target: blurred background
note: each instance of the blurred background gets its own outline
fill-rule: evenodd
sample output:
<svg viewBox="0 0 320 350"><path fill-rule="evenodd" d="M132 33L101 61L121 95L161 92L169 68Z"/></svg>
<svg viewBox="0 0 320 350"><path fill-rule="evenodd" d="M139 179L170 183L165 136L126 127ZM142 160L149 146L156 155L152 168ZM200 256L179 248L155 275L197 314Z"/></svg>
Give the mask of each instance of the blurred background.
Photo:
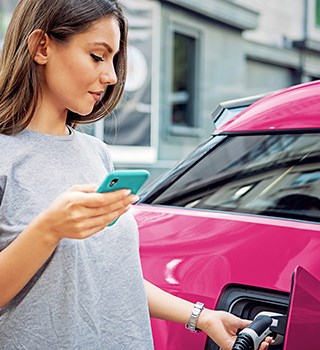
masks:
<svg viewBox="0 0 320 350"><path fill-rule="evenodd" d="M320 0L126 0L122 0L129 23L129 74L124 97L118 109L109 117L82 129L100 138L109 144L117 168L147 168L151 173L151 181L170 168L197 145L209 136L213 129L211 114L220 102L233 99L265 93L303 82L320 79ZM7 25L17 0L0 0L0 39L2 43Z"/></svg>

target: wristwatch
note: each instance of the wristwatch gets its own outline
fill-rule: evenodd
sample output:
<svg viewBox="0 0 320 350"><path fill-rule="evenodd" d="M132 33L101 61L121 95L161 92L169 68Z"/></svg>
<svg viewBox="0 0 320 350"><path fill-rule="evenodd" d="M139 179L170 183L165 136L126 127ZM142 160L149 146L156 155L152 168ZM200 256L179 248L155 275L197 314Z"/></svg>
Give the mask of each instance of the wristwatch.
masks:
<svg viewBox="0 0 320 350"><path fill-rule="evenodd" d="M199 316L204 307L204 304L200 302L197 302L194 306L188 322L185 326L186 328L192 332L200 332L202 331L198 328L196 328Z"/></svg>

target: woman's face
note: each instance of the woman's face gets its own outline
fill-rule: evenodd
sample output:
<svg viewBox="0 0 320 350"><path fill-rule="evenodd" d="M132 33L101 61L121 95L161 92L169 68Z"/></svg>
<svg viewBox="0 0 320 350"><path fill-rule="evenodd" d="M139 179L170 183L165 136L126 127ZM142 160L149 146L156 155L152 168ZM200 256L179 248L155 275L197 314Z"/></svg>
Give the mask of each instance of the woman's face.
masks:
<svg viewBox="0 0 320 350"><path fill-rule="evenodd" d="M95 23L85 32L72 36L69 42L63 45L56 43L51 40L47 49L48 59L44 69L43 102L48 109L56 109L60 112L65 112L69 110L80 115L86 115L90 113L95 105L101 98L108 86L116 83L117 79L114 68L114 58L119 49L120 41L120 31L118 21L112 17L105 17Z"/></svg>

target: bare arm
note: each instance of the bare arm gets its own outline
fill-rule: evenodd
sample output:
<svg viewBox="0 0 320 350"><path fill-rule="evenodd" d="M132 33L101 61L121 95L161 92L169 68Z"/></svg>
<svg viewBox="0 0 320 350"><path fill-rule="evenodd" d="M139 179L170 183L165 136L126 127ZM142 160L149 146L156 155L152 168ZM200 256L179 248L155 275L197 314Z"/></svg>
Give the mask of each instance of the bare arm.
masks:
<svg viewBox="0 0 320 350"><path fill-rule="evenodd" d="M58 243L54 238L38 229L36 220L32 224L27 227L9 246L0 253L0 288L1 292L0 297L0 307L5 306L13 297L17 295L43 264L47 260L54 250Z"/></svg>
<svg viewBox="0 0 320 350"><path fill-rule="evenodd" d="M250 324L250 321L241 319L227 312L210 310L205 308L201 313L198 320L197 327L204 331L212 339L224 350L231 350L236 338L237 331L244 328ZM145 280L145 285L151 317L162 319L185 324L188 323L189 318L193 309L193 303L174 296L164 291ZM268 348L268 343L272 342L270 338L260 346L260 350L264 350Z"/></svg>
<svg viewBox="0 0 320 350"><path fill-rule="evenodd" d="M96 186L88 185L76 186L60 195L45 211L35 218L17 238L6 248L0 252L0 307L4 306L17 295L36 273L50 256L63 238L80 239L86 238L98 232L125 212L131 204L137 200L136 196L130 195L128 191L124 190L106 194L95 193Z"/></svg>

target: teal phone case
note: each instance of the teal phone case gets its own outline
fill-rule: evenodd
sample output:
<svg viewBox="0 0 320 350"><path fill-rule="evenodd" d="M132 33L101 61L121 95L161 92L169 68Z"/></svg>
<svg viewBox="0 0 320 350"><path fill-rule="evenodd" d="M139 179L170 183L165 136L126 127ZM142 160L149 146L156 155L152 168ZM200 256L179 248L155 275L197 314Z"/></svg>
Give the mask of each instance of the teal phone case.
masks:
<svg viewBox="0 0 320 350"><path fill-rule="evenodd" d="M98 189L97 192L101 193L105 192L109 192L124 189L130 189L132 194L136 194L151 174L147 170L141 169L139 170L119 170L109 173ZM112 226L118 219L109 224L108 226Z"/></svg>
<svg viewBox="0 0 320 350"><path fill-rule="evenodd" d="M139 170L119 170L109 173L96 192L109 192L118 190L123 189L130 189L132 194L136 194L151 174L146 170L143 169Z"/></svg>

